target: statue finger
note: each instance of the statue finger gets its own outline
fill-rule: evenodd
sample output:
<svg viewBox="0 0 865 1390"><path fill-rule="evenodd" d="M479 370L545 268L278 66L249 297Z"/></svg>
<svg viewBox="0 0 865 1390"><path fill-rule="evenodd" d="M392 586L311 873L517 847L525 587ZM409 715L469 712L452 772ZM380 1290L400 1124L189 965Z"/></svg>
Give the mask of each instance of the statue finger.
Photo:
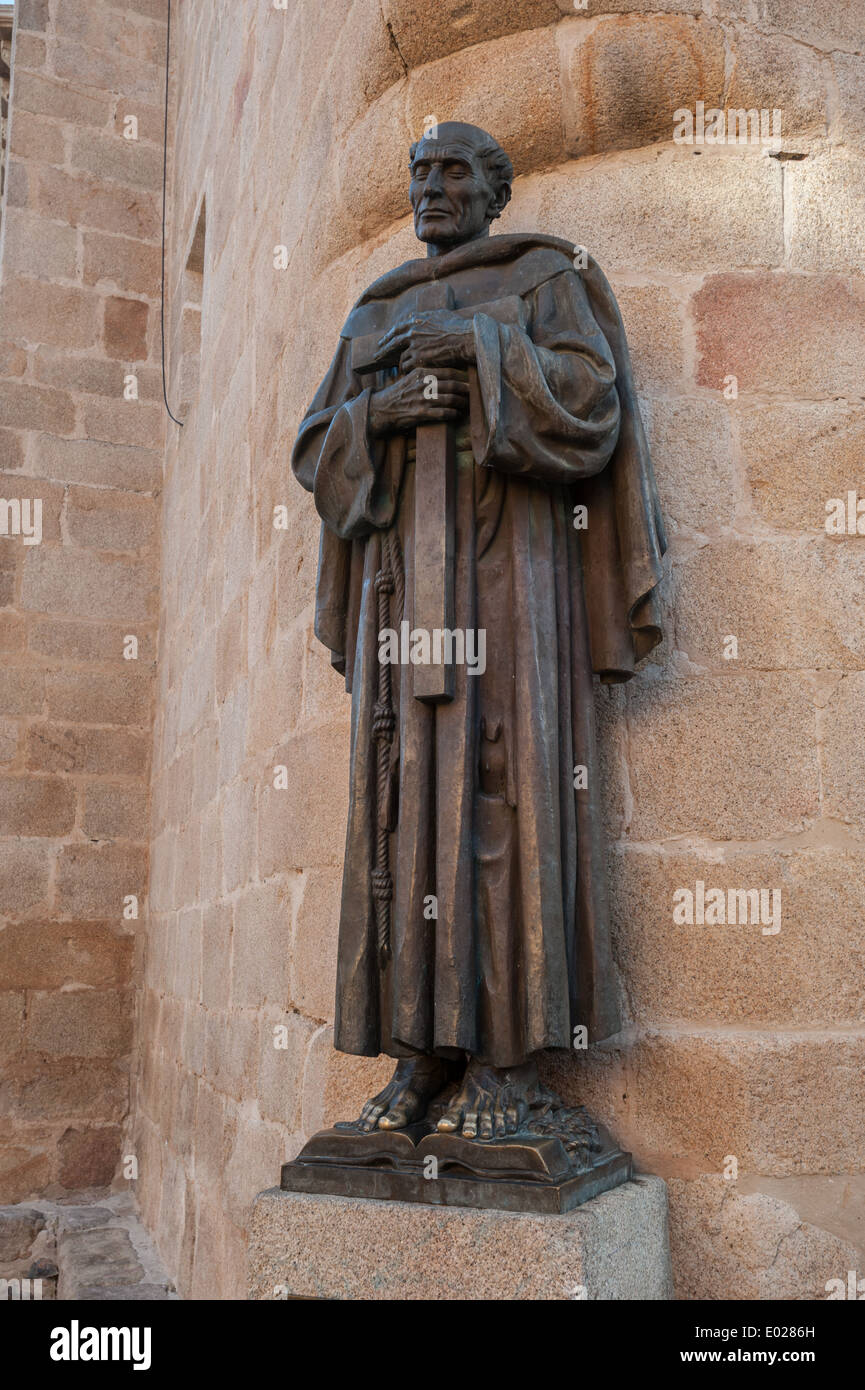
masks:
<svg viewBox="0 0 865 1390"><path fill-rule="evenodd" d="M488 1139L492 1138L493 1130L493 1118L488 1104L480 1113L478 1134L481 1139Z"/></svg>
<svg viewBox="0 0 865 1390"><path fill-rule="evenodd" d="M469 385L467 379L459 375L454 368L446 366L432 367L430 374L434 375L440 392L445 389L457 392L462 395L469 395Z"/></svg>
<svg viewBox="0 0 865 1390"><path fill-rule="evenodd" d="M385 331L379 340L379 348L384 347L396 341L399 337L403 337L410 331L411 323L409 319L400 319L389 329Z"/></svg>
<svg viewBox="0 0 865 1390"><path fill-rule="evenodd" d="M466 384L443 375L434 369L425 370L421 367L417 369L417 378L414 386L423 399L442 400L446 395L461 404L468 399L469 392ZM431 381L435 383L434 394L430 394L430 385Z"/></svg>
<svg viewBox="0 0 865 1390"><path fill-rule="evenodd" d="M478 1115L476 1110L469 1110L466 1113L463 1123L462 1132L465 1137L476 1137L478 1125Z"/></svg>
<svg viewBox="0 0 865 1390"><path fill-rule="evenodd" d="M519 1118L517 1110L515 1106L511 1105L506 1108L507 1129L509 1133L514 1133L518 1129L519 1123Z"/></svg>

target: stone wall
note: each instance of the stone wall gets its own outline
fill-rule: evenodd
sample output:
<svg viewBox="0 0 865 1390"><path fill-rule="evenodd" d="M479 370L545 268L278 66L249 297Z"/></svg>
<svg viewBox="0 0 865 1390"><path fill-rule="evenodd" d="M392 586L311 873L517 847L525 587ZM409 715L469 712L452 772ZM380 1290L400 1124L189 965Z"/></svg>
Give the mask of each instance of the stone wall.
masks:
<svg viewBox="0 0 865 1390"><path fill-rule="evenodd" d="M646 1169L670 1178L678 1288L684 1297L818 1297L863 1249L852 1215L862 1163L865 828L861 729L865 702L862 538L825 534L825 501L857 487L865 438L861 364L865 355L862 0L590 0L584 11L563 0L288 0L288 6L193 0L175 7L169 273L170 400L186 402L183 428L168 427L149 920L133 1135L144 1215L185 1295L242 1298L249 1203L318 1126L351 1113L388 1073L388 1063L338 1057L331 1048L336 923L347 786L348 698L310 632L319 520L289 473L289 446L355 295L380 272L418 253L406 212L406 149L429 115L478 122L511 151L519 177L501 231L541 228L587 245L613 279L627 324L671 540L666 643L630 687L600 690L617 955L628 1028L605 1046L549 1070L567 1096L587 1098ZM782 927L675 925L674 890L706 886L782 890ZM675 144L673 112L705 106L781 109L781 147ZM274 528L274 506L286 505L289 528ZM275 767L287 768L288 789L274 788Z"/></svg>
<svg viewBox="0 0 865 1390"><path fill-rule="evenodd" d="M121 1156L121 1125L128 1110L134 956L146 909L149 763L158 582L158 510L163 432L158 332L160 208L164 23L161 4L132 0L96 7L86 0L18 0L13 41L11 106L0 259L0 526L0 1055L0 1203L111 1183ZM41 531L26 539L18 521L33 521L41 504ZM129 115L138 117L137 139L125 138Z"/></svg>

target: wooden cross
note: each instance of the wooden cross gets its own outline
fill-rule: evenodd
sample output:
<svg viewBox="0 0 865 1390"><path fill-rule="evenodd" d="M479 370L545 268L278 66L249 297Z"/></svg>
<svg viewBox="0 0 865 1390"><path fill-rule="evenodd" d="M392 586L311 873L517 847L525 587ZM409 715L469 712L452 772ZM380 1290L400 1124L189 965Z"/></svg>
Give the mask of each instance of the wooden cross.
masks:
<svg viewBox="0 0 865 1390"><path fill-rule="evenodd" d="M413 626L430 634L452 630L454 621L455 498L456 476L454 427L444 422L418 426L416 433L414 520L414 603ZM445 645L441 642L441 661L428 664L414 666L414 698L430 703L446 702L454 699L454 667L445 660ZM434 281L418 288L417 310L449 309L453 307L453 295L447 283Z"/></svg>
<svg viewBox="0 0 865 1390"><path fill-rule="evenodd" d="M415 595L411 627L428 633L431 645L433 632L454 629L455 495L456 481L454 429L445 422L419 426L416 431L414 522L414 583L406 588ZM454 699L454 665L445 660L446 643L440 642L441 661L413 666L413 691L415 698L428 703L441 703ZM352 366L359 373L374 371L391 364L376 354L380 333L353 339ZM416 310L453 309L455 300L447 282L434 281L418 287L415 299ZM435 368L429 368L429 375L435 376Z"/></svg>

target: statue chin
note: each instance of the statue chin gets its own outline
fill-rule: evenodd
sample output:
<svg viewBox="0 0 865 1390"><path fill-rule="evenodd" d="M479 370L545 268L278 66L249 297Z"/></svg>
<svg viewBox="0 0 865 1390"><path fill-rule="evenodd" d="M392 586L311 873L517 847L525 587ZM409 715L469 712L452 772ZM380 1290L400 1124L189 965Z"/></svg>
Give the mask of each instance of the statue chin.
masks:
<svg viewBox="0 0 865 1390"><path fill-rule="evenodd" d="M443 228L435 227L422 232L417 233L417 238L429 248L435 248L438 252L443 254L461 244L464 239L454 235L449 235Z"/></svg>
<svg viewBox="0 0 865 1390"><path fill-rule="evenodd" d="M449 224L443 222L439 223L435 221L422 230L416 223L415 233L418 240L435 249L438 254L443 254L467 243L488 235L490 223L486 222L481 228L474 228L461 232Z"/></svg>

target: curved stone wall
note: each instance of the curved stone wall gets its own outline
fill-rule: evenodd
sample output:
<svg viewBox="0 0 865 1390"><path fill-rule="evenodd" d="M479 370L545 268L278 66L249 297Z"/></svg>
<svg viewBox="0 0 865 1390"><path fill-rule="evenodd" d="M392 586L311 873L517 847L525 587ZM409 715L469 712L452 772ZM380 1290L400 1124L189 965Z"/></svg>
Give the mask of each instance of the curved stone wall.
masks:
<svg viewBox="0 0 865 1390"><path fill-rule="evenodd" d="M185 262L203 198L206 220L198 394L166 457L159 700L155 736L149 945L141 995L140 1064L133 1135L144 1212L188 1295L243 1297L243 1239L250 1201L317 1126L355 1109L389 1067L333 1054L330 1029L346 783L349 700L310 633L319 519L287 468L292 439L354 297L371 278L418 251L405 211L407 148L427 117L469 119L491 130L512 153L518 176L501 231L537 228L585 243L611 277L626 319L671 542L666 643L630 687L599 690L617 953L628 1029L584 1059L550 1064L561 1090L590 1101L648 1170L669 1177L677 1280L681 1297L817 1297L860 1258L865 1237L850 1213L861 1198L865 1021L865 806L861 731L865 702L862 538L825 533L826 502L857 487L865 441L862 187L865 4L787 0L590 0L585 12L551 0L297 0L286 10L189 0L175 17L169 315L173 394L193 314L182 314ZM673 894L700 881L713 888L781 890L782 927L676 925ZM674 112L704 107L781 110L778 146L676 143ZM274 766L287 768L289 790L274 789ZM288 529L274 529L273 507L285 504Z"/></svg>

